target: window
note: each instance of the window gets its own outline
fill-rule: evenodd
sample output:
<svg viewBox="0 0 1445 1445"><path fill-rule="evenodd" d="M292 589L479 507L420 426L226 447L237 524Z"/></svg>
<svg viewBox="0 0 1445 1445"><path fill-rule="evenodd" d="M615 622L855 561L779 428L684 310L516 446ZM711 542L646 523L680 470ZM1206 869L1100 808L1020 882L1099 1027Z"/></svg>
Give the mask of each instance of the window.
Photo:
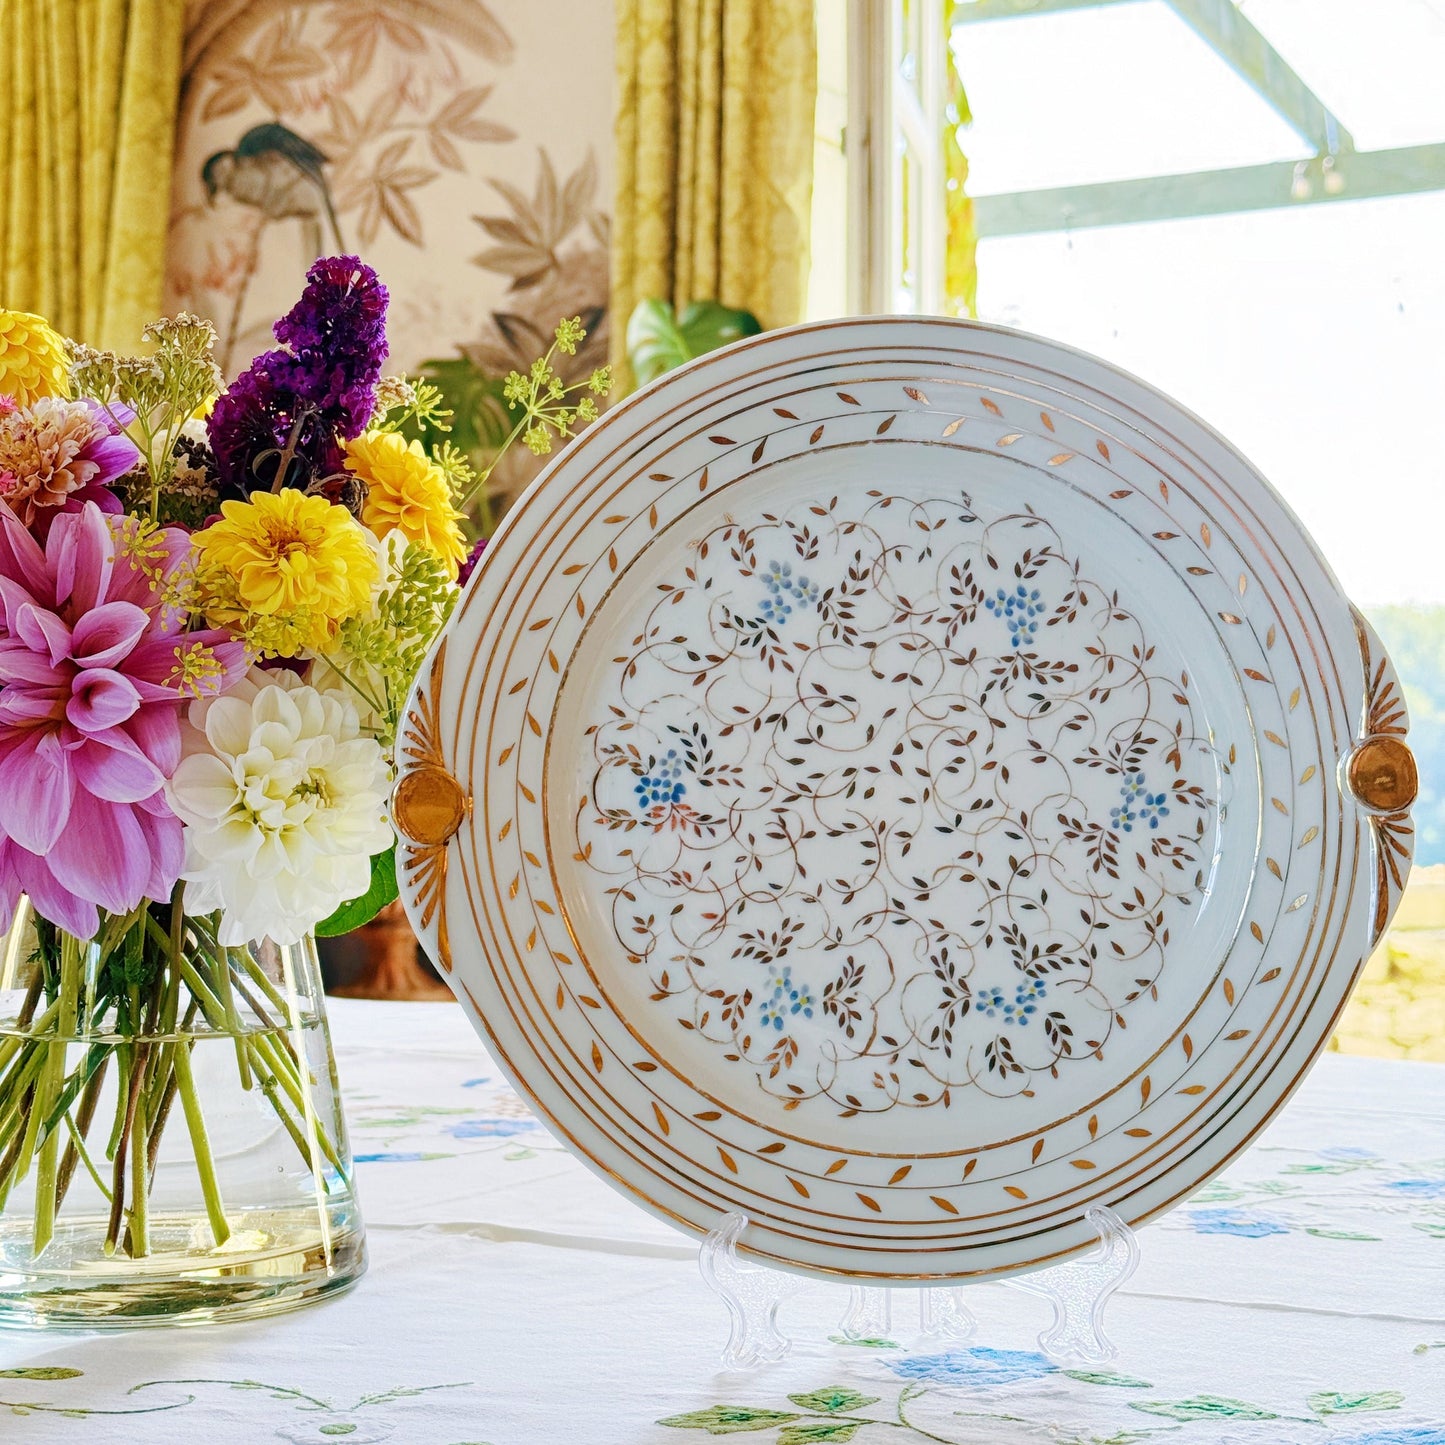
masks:
<svg viewBox="0 0 1445 1445"><path fill-rule="evenodd" d="M864 310L958 310L943 277L977 258L977 315L1073 343L1143 376L1205 417L1245 452L1289 501L1394 654L1406 687L1423 788L1417 811L1417 864L1445 863L1445 447L1436 433L1445 404L1445 71L1445 0L968 0L945 7L922 0L864 1L850 58L872 85L871 137L849 136L853 172L888 209L890 226L865 229L849 264ZM939 226L950 196L944 133L956 134L966 155L972 226ZM951 93L950 66L961 77L973 123L956 132L941 108ZM928 251L928 237L947 237L942 259Z"/></svg>

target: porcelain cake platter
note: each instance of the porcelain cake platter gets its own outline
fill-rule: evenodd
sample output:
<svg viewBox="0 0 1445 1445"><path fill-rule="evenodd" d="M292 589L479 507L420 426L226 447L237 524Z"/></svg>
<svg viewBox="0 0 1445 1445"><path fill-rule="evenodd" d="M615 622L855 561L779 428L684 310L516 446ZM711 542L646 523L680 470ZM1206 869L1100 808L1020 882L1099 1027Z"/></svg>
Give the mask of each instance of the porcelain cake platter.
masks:
<svg viewBox="0 0 1445 1445"><path fill-rule="evenodd" d="M617 407L558 458L510 513L417 684L405 726L395 801L404 896L417 931L512 1080L581 1158L647 1207L698 1234L741 1211L745 1251L804 1273L942 1280L1015 1272L1058 1261L1096 1242L1084 1211L1104 1203L1135 1224L1174 1204L1226 1164L1280 1107L1327 1039L1360 966L1386 924L1408 865L1414 775L1397 681L1378 644L1282 501L1236 451L1172 401L1098 360L1014 331L957 322L878 318L799 328L746 341L670 375Z"/></svg>

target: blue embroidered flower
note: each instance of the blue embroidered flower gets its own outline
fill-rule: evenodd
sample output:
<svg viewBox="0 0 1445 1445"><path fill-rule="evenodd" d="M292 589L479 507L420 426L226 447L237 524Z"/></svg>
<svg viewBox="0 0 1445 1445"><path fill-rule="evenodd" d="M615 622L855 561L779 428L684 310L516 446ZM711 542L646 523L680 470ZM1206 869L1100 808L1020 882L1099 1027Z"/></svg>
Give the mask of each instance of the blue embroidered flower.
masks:
<svg viewBox="0 0 1445 1445"><path fill-rule="evenodd" d="M1410 1197L1421 1198L1436 1198L1445 1196L1445 1180L1437 1179L1412 1179L1392 1182L1384 1186Z"/></svg>
<svg viewBox="0 0 1445 1445"><path fill-rule="evenodd" d="M1147 793L1145 775L1137 770L1126 774L1120 790L1122 804L1110 810L1112 826L1125 832L1131 832L1135 823L1146 824L1151 830L1158 829L1160 819L1168 815L1167 793Z"/></svg>
<svg viewBox="0 0 1445 1445"><path fill-rule="evenodd" d="M458 1139L497 1137L507 1137L538 1129L537 1121L530 1117L503 1117L494 1116L466 1119L446 1126L446 1132Z"/></svg>
<svg viewBox="0 0 1445 1445"><path fill-rule="evenodd" d="M1186 1210L1186 1216L1196 1232L1204 1234L1217 1234L1248 1238L1261 1238L1288 1233L1288 1227L1274 1220L1251 1216L1236 1209Z"/></svg>
<svg viewBox="0 0 1445 1445"><path fill-rule="evenodd" d="M1038 629L1038 618L1046 610L1038 588L1030 589L1020 582L1011 592L999 587L994 596L984 599L987 610L1004 620L1010 631L1011 646L1017 649L1033 641Z"/></svg>
<svg viewBox="0 0 1445 1445"><path fill-rule="evenodd" d="M1038 1006L1043 1000L1047 991L1047 986L1045 980L1029 978L1016 987L1014 1000L1003 1005L1003 1011L1006 1021L1022 1026L1027 1026L1029 1017L1036 1012Z"/></svg>
<svg viewBox="0 0 1445 1445"><path fill-rule="evenodd" d="M1379 1155L1371 1150L1355 1146L1332 1146L1316 1151L1319 1157L1342 1162L1349 1161L1366 1161L1378 1159Z"/></svg>
<svg viewBox="0 0 1445 1445"><path fill-rule="evenodd" d="M686 791L685 784L681 780L684 774L684 767L676 749L669 749L662 759L654 762L645 774L639 777L634 789L644 809L659 805L667 805L681 801Z"/></svg>
<svg viewBox="0 0 1445 1445"><path fill-rule="evenodd" d="M781 1031L788 1017L800 1015L804 1018L812 1018L816 1000L805 984L795 983L791 977L791 965L773 970L768 986L772 993L760 1003L759 1016L763 1027Z"/></svg>
<svg viewBox="0 0 1445 1445"><path fill-rule="evenodd" d="M1056 1368L1042 1353L975 1347L952 1350L939 1354L907 1357L887 1364L895 1374L909 1379L934 1381L939 1383L983 1387L1009 1384L1020 1381L1040 1378L1056 1372Z"/></svg>
<svg viewBox="0 0 1445 1445"><path fill-rule="evenodd" d="M1361 1436L1357 1436L1341 1441L1339 1445L1445 1445L1445 1426L1435 1425L1389 1427Z"/></svg>

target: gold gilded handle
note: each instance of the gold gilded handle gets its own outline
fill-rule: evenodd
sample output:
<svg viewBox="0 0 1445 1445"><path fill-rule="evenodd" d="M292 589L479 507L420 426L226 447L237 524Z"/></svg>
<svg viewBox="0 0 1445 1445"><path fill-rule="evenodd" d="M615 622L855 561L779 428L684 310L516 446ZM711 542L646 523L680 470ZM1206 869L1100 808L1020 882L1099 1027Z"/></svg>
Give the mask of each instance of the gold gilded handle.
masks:
<svg viewBox="0 0 1445 1445"><path fill-rule="evenodd" d="M1367 737L1357 745L1348 760L1346 775L1350 791L1363 806L1374 812L1385 814L1401 813L1410 808L1418 794L1418 772L1412 751L1400 737L1391 735Z"/></svg>
<svg viewBox="0 0 1445 1445"><path fill-rule="evenodd" d="M438 847L445 844L459 829L466 815L468 800L465 790L449 772L439 766L427 765L405 773L397 784L392 796L392 813L398 830L411 842L420 847Z"/></svg>

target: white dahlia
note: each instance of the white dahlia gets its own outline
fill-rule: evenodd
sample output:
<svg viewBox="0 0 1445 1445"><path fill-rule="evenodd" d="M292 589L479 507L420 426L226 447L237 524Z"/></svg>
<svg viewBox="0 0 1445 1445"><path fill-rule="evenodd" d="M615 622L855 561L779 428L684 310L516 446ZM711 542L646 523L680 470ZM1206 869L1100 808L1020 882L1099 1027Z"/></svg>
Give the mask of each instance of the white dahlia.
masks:
<svg viewBox="0 0 1445 1445"><path fill-rule="evenodd" d="M343 903L367 892L371 857L389 847L394 839L385 814L388 774L385 755L376 740L361 735L356 709L339 694L323 694L287 673L255 670L228 695L192 704L184 756L167 789L171 806L186 826L185 907L196 914L222 910L220 941L231 946L268 936L278 944L295 943Z"/></svg>

